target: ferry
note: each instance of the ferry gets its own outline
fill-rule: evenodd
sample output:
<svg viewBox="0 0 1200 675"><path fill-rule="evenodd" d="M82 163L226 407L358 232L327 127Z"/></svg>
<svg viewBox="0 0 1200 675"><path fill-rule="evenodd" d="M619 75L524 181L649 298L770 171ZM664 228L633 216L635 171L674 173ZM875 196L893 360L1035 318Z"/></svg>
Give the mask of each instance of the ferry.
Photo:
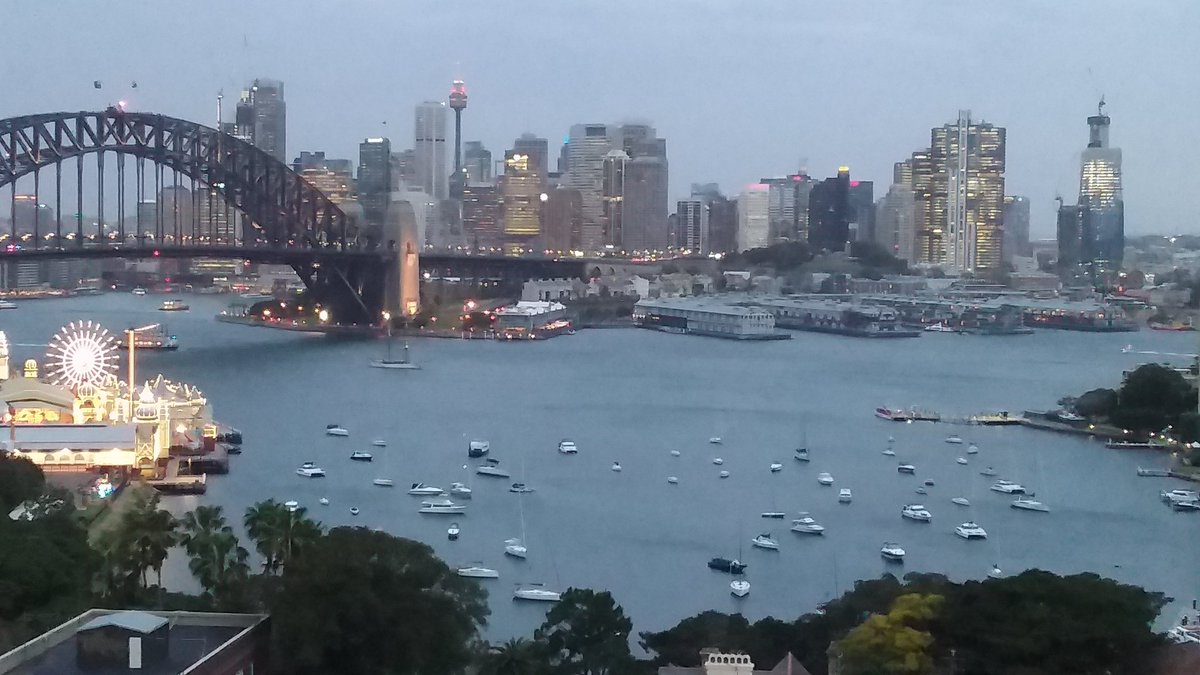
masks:
<svg viewBox="0 0 1200 675"><path fill-rule="evenodd" d="M138 286L132 289L131 293L135 296L144 296L147 294L147 290L143 287Z"/></svg>
<svg viewBox="0 0 1200 675"><path fill-rule="evenodd" d="M189 310L189 306L180 299L169 299L162 303L159 308L160 311L185 311Z"/></svg>
<svg viewBox="0 0 1200 675"><path fill-rule="evenodd" d="M0 300L0 310L11 309L16 309L19 307L16 303L6 300Z"/></svg>
<svg viewBox="0 0 1200 675"><path fill-rule="evenodd" d="M177 336L168 334L165 327L161 324L152 324L143 327L127 329L125 333L125 339L118 342L118 347L125 350L129 349L129 334L133 333L133 341L135 350L172 351L179 348Z"/></svg>
<svg viewBox="0 0 1200 675"><path fill-rule="evenodd" d="M1191 323L1179 322L1167 324L1154 322L1150 322L1149 326L1151 330L1161 331L1182 332L1189 332L1197 330Z"/></svg>

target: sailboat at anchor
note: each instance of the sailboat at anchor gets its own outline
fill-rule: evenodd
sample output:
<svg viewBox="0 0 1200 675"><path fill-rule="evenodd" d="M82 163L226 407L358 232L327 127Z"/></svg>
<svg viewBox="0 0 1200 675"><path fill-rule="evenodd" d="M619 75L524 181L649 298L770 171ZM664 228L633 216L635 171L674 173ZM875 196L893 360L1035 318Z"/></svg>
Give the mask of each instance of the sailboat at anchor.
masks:
<svg viewBox="0 0 1200 675"><path fill-rule="evenodd" d="M393 358L392 349L393 340L392 337L392 326L389 314L385 314L385 321L387 325L387 351L384 359L374 360L370 364L372 368L393 369L419 369L420 366L412 362L409 357L409 347L406 341L403 347L403 356L398 360Z"/></svg>

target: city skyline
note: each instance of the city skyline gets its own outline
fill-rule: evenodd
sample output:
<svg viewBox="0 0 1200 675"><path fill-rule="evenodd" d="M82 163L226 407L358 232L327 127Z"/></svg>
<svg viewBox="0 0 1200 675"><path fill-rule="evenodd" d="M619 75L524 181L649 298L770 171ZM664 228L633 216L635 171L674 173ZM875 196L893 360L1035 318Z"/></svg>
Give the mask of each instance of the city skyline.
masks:
<svg viewBox="0 0 1200 675"><path fill-rule="evenodd" d="M1196 170L1167 130L1183 125L1172 112L1196 107L1197 93L1168 71L1153 79L1139 76L1134 61L1181 62L1198 48L1185 40L1186 18L1166 15L1164 3L1134 9L1110 2L1085 15L1026 2L982 9L990 20L977 25L1017 29L1031 11L1055 32L1018 34L1003 47L954 49L943 65L953 86L909 76L919 57L895 51L903 42L926 35L928 19L940 12L951 18L966 10L931 2L918 8L871 7L870 13L835 7L794 9L776 3L741 10L725 3L698 4L679 21L655 33L639 27L629 39L642 41L636 55L608 55L598 40L566 38L565 28L580 17L597 23L597 33L621 13L534 3L512 13L486 6L458 9L431 5L416 16L364 2L318 9L313 16L290 18L269 3L243 9L244 25L193 43L146 29L155 18L153 11L119 25L100 10L80 3L78 27L64 26L54 44L65 57L50 59L21 36L6 45L5 57L14 67L44 74L17 82L0 109L4 116L68 109L94 109L129 94L131 107L212 123L215 92L225 90L229 120L235 93L258 76L288 83L288 155L307 149L350 158L362 137L387 136L396 144L409 135L412 108L425 99L444 98L447 81L463 78L472 89L472 111L464 120L464 140L482 140L487 148L499 148L525 130L558 141L574 122L652 119L662 136L672 140L670 202L685 198L691 182L718 182L726 194L736 194L762 176L785 176L805 164L811 175L829 175L843 163L857 175L885 186L893 163L925 145L927 130L964 108L1009 130L1007 192L1030 196L1033 237L1053 236L1055 194L1076 201L1080 152L1075 126L1103 92L1121 126L1115 143L1124 149L1128 233L1193 231L1198 225L1167 198L1195 180ZM406 41L412 62L398 69L387 60L350 72L292 50L290 36L313 20L331 34L390 48L391 38ZM495 53L508 27L537 17L545 28L544 59L534 59L519 78ZM732 47L681 53L672 33L718 22L729 25L733 38L755 35L757 43L733 54ZM143 44L80 69L87 41L72 33L94 28L139 37ZM773 88L776 75L754 66L769 57L808 63L796 76L796 91L822 90L821 106ZM1117 35L1129 25L1154 26L1159 38L1135 54ZM706 116L686 112L687 92L715 76ZM861 77L832 79L822 71L840 60L848 43ZM173 21L204 23L221 14L219 1L211 8L180 8ZM20 2L10 10L17 22L53 19L52 13L34 3ZM444 29L471 36L452 47L422 48ZM571 68L600 63L608 57L612 66L583 78L569 78ZM646 10L649 18L675 16L670 2ZM1098 43L1110 45L1102 63L1087 46ZM195 59L154 59L155 53L169 51ZM983 67L996 68L988 79L970 76ZM213 53L228 54L228 63L204 57ZM722 134L722 129L736 122L739 134ZM106 83L102 91L90 88L96 78Z"/></svg>

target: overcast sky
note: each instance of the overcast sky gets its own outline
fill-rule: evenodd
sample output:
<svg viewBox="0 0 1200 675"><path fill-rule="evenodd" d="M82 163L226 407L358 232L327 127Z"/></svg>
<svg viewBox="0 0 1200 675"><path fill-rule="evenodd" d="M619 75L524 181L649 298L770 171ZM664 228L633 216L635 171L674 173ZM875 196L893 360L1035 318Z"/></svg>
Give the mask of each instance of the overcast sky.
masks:
<svg viewBox="0 0 1200 675"><path fill-rule="evenodd" d="M124 97L132 108L213 123L217 90L225 90L227 116L240 89L255 76L284 80L288 107L288 155L314 149L357 160L357 143L366 136L389 135L395 148L411 147L414 104L444 98L454 77L466 80L471 101L464 115L465 140L482 140L497 158L525 130L559 143L572 123L651 119L668 142L673 204L693 182L717 181L728 194L764 176L784 175L803 161L813 176L825 177L846 163L855 178L875 180L877 199L890 181L892 164L929 142L930 127L952 121L960 108L1008 129L1007 192L1032 198L1034 236L1052 236L1055 194L1076 199L1079 154L1087 139L1086 120L1103 92L1112 121L1112 142L1123 149L1127 232L1200 232L1195 191L1200 183L1196 117L1200 108L1200 3L1195 0L906 0L869 2L812 0L207 0L3 0L5 36L0 42L0 117L61 110L97 109Z"/></svg>

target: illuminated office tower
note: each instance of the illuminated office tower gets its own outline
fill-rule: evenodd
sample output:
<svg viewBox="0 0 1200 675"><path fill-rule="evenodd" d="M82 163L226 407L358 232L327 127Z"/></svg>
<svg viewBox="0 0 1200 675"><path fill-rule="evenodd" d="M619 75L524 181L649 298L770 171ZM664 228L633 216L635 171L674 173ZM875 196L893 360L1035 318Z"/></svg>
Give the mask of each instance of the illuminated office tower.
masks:
<svg viewBox="0 0 1200 675"><path fill-rule="evenodd" d="M677 239L674 246L684 251L696 254L706 253L709 236L709 203L693 195L691 199L678 201L676 210L677 226Z"/></svg>
<svg viewBox="0 0 1200 675"><path fill-rule="evenodd" d="M956 122L932 129L928 165L919 164L917 153L913 158L914 194L921 219L918 223L918 262L942 267L952 273L999 271L1002 263L1003 213L1006 129L984 122L972 121L969 110L961 110Z"/></svg>
<svg viewBox="0 0 1200 675"><path fill-rule="evenodd" d="M469 183L464 189L462 218L464 234L469 246L476 252L494 253L499 249L501 242L499 224L500 220L501 204L499 189L494 185L486 183Z"/></svg>
<svg viewBox="0 0 1200 675"><path fill-rule="evenodd" d="M418 105L415 110L414 143L414 170L416 186L436 200L448 199L448 184L449 174L446 155L447 107L443 102L428 101Z"/></svg>
<svg viewBox="0 0 1200 675"><path fill-rule="evenodd" d="M1079 263L1101 270L1119 270L1123 258L1124 240L1123 199L1121 171L1121 149L1109 146L1109 132L1110 118L1103 113L1104 102L1101 98L1096 115L1088 117L1089 143L1082 153L1078 206L1080 211L1082 247Z"/></svg>
<svg viewBox="0 0 1200 675"><path fill-rule="evenodd" d="M762 184L751 184L737 198L737 250L741 251L768 246L770 242L769 205L769 187Z"/></svg>
<svg viewBox="0 0 1200 675"><path fill-rule="evenodd" d="M623 151L615 148L606 154L603 161L603 176L602 187L604 243L618 249L623 249L624 221L625 174L629 156Z"/></svg>
<svg viewBox="0 0 1200 675"><path fill-rule="evenodd" d="M503 226L504 247L511 249L520 248L528 249L539 244L533 240L541 234L541 216L543 188L543 178L531 164L531 157L527 154L510 149L505 155L504 175L501 179L501 218Z"/></svg>

